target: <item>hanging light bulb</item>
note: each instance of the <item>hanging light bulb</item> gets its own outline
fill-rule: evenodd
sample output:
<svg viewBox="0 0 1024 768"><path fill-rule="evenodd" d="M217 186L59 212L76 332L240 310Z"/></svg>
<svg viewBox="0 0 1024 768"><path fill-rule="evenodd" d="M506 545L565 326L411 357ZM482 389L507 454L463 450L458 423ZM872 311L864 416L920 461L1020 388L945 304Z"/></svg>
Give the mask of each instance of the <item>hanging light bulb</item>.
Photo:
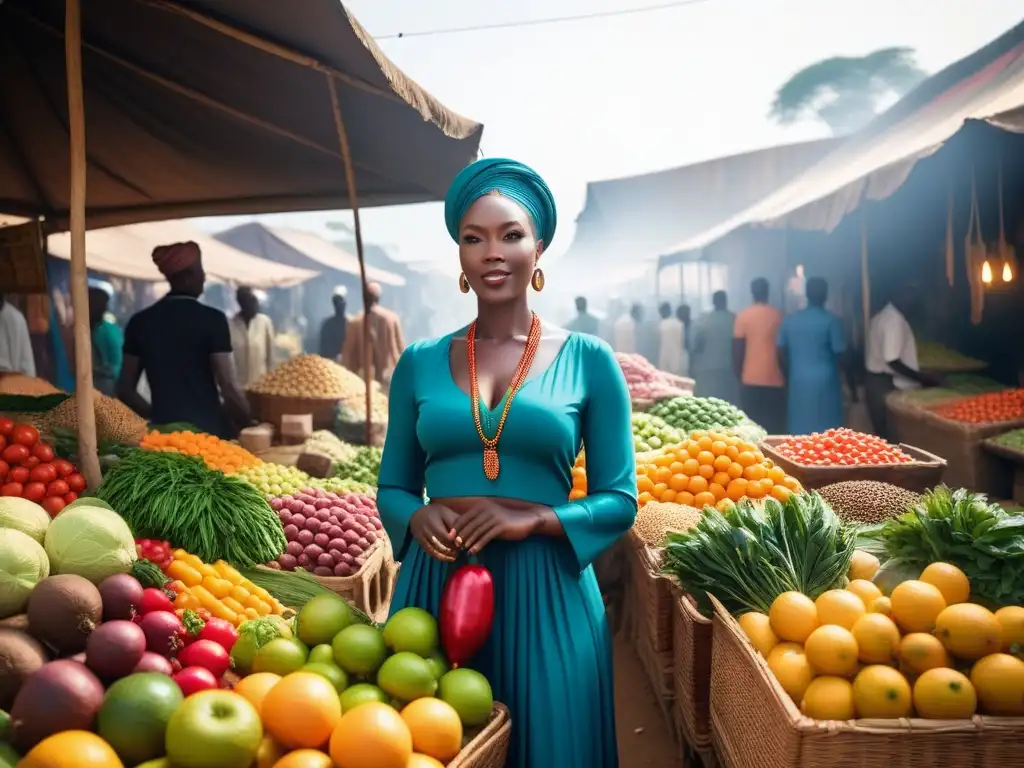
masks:
<svg viewBox="0 0 1024 768"><path fill-rule="evenodd" d="M1002 272L1002 278L1003 282L1008 283L1013 280L1013 275L1011 266L1009 261L1004 261Z"/></svg>
<svg viewBox="0 0 1024 768"><path fill-rule="evenodd" d="M991 284L993 280L993 272L989 260L986 259L983 264L982 269L982 280L984 284Z"/></svg>

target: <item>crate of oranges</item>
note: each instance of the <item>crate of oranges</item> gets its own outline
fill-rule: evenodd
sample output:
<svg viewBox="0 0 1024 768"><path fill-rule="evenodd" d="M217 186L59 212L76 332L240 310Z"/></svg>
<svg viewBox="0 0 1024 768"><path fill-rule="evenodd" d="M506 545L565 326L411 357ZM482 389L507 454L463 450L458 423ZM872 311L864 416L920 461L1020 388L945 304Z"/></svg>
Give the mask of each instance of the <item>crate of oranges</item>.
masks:
<svg viewBox="0 0 1024 768"><path fill-rule="evenodd" d="M802 490L801 483L764 455L756 445L729 434L712 430L694 432L684 441L638 458L637 469L638 502L641 507L652 501L669 502L700 508L707 506L727 505L745 498L754 499L774 498L783 501L792 493Z"/></svg>

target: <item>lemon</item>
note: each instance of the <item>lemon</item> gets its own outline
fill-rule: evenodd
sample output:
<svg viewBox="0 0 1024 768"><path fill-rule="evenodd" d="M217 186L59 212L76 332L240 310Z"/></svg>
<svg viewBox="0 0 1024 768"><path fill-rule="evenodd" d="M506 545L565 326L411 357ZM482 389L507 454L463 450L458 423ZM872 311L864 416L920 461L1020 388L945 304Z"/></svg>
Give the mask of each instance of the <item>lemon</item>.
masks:
<svg viewBox="0 0 1024 768"><path fill-rule="evenodd" d="M838 677L824 676L812 680L805 692L800 705L801 712L808 717L820 720L847 720L855 718L855 712L853 687L849 681Z"/></svg>
<svg viewBox="0 0 1024 768"><path fill-rule="evenodd" d="M868 580L860 579L854 579L847 585L846 590L858 596L864 602L865 606L870 605L876 598L884 596L882 592L875 584Z"/></svg>
<svg viewBox="0 0 1024 768"><path fill-rule="evenodd" d="M901 673L891 667L882 665L872 665L862 670L855 679L853 686L855 705L859 716L863 718L881 718L886 719L908 717L912 710L912 691L909 683Z"/></svg>
<svg viewBox="0 0 1024 768"><path fill-rule="evenodd" d="M969 719L975 714L978 702L974 686L967 677L953 669L938 667L925 671L915 682L913 690L913 702L919 716L928 719Z"/></svg>
<svg viewBox="0 0 1024 768"><path fill-rule="evenodd" d="M896 659L901 639L898 629L891 619L879 613L869 613L861 617L854 626L851 632L858 645L860 661L869 664L890 664Z"/></svg>
<svg viewBox="0 0 1024 768"><path fill-rule="evenodd" d="M937 562L927 566L920 576L920 581L933 585L941 592L947 605L951 605L965 602L969 599L970 591L970 584L967 576L957 567L947 563Z"/></svg>
<svg viewBox="0 0 1024 768"><path fill-rule="evenodd" d="M802 649L796 644L785 643L777 646L770 653L767 661L769 667L781 686L795 703L801 701L808 686L813 678L813 672L809 662Z"/></svg>
<svg viewBox="0 0 1024 768"><path fill-rule="evenodd" d="M877 613L890 617L892 608L891 599L885 596L881 596L873 600L868 607L868 612Z"/></svg>
<svg viewBox="0 0 1024 768"><path fill-rule="evenodd" d="M815 604L810 598L800 592L791 591L780 594L773 602L770 608L769 615L771 628L780 639L793 642L803 643L806 639L819 625L819 621Z"/></svg>
<svg viewBox="0 0 1024 768"><path fill-rule="evenodd" d="M999 651L1002 644L1002 632L1001 625L992 612L982 606L970 603L960 603L948 607L939 614L935 623L935 634L950 653L961 659L972 661Z"/></svg>
<svg viewBox="0 0 1024 768"><path fill-rule="evenodd" d="M865 603L851 591L836 589L827 591L820 595L815 602L818 618L821 625L836 625L850 630L856 622L866 611Z"/></svg>
<svg viewBox="0 0 1024 768"><path fill-rule="evenodd" d="M1024 654L1024 607L1018 606L1007 606L996 611L995 617L1000 624L1002 632L1003 650L1008 653Z"/></svg>
<svg viewBox="0 0 1024 768"><path fill-rule="evenodd" d="M905 636L900 643L899 653L900 659L913 673L921 674L933 668L950 667L950 659L943 644L935 636L925 633L912 633Z"/></svg>
<svg viewBox="0 0 1024 768"><path fill-rule="evenodd" d="M935 626L936 618L946 607L946 602L940 590L933 585L917 580L908 580L898 585L890 595L892 617L905 632L930 632Z"/></svg>
<svg viewBox="0 0 1024 768"><path fill-rule="evenodd" d="M759 653L766 658L772 649L779 644L780 640L771 627L769 617L763 613L755 612L750 612L741 616L738 620L739 625Z"/></svg>
<svg viewBox="0 0 1024 768"><path fill-rule="evenodd" d="M870 581L880 568L880 562L878 558L867 552L860 550L855 550L853 555L847 577L851 580L856 580L861 579Z"/></svg>
<svg viewBox="0 0 1024 768"><path fill-rule="evenodd" d="M996 653L979 660L971 670L970 680L975 689L983 712L991 715L1016 717L1024 715L1024 662L1008 654Z"/></svg>
<svg viewBox="0 0 1024 768"><path fill-rule="evenodd" d="M807 639L804 646L804 652L814 671L819 674L837 676L846 676L851 674L857 666L859 650L857 642L850 631L842 627L834 625L824 625L815 630Z"/></svg>

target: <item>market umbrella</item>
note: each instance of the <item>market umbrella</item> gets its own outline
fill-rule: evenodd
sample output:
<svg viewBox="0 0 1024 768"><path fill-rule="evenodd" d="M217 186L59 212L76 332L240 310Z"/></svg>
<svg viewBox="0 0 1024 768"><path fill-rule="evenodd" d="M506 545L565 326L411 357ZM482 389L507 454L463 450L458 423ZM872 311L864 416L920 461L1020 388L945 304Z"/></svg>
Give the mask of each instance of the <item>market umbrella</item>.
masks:
<svg viewBox="0 0 1024 768"><path fill-rule="evenodd" d="M45 218L48 230L71 229L73 298L79 350L89 350L86 304L84 228L179 217L385 205L440 200L455 173L475 157L483 127L443 107L389 61L338 0L290 0L286 3L245 0L87 0L3 0L0 13L0 213ZM76 361L81 431L81 453L90 482L98 478L92 413L91 356L83 354ZM357 251L362 263L362 235L355 213Z"/></svg>

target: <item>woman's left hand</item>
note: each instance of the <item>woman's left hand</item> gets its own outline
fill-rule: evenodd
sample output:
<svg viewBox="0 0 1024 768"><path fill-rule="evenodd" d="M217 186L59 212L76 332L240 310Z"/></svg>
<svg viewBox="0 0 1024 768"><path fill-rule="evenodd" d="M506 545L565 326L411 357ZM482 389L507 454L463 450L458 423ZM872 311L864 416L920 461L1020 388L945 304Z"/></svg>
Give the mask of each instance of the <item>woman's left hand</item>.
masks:
<svg viewBox="0 0 1024 768"><path fill-rule="evenodd" d="M455 545L472 553L476 553L493 540L498 538L510 541L521 541L535 532L540 523L540 518L530 510L512 509L492 499L485 499L465 513L460 515L454 526Z"/></svg>

